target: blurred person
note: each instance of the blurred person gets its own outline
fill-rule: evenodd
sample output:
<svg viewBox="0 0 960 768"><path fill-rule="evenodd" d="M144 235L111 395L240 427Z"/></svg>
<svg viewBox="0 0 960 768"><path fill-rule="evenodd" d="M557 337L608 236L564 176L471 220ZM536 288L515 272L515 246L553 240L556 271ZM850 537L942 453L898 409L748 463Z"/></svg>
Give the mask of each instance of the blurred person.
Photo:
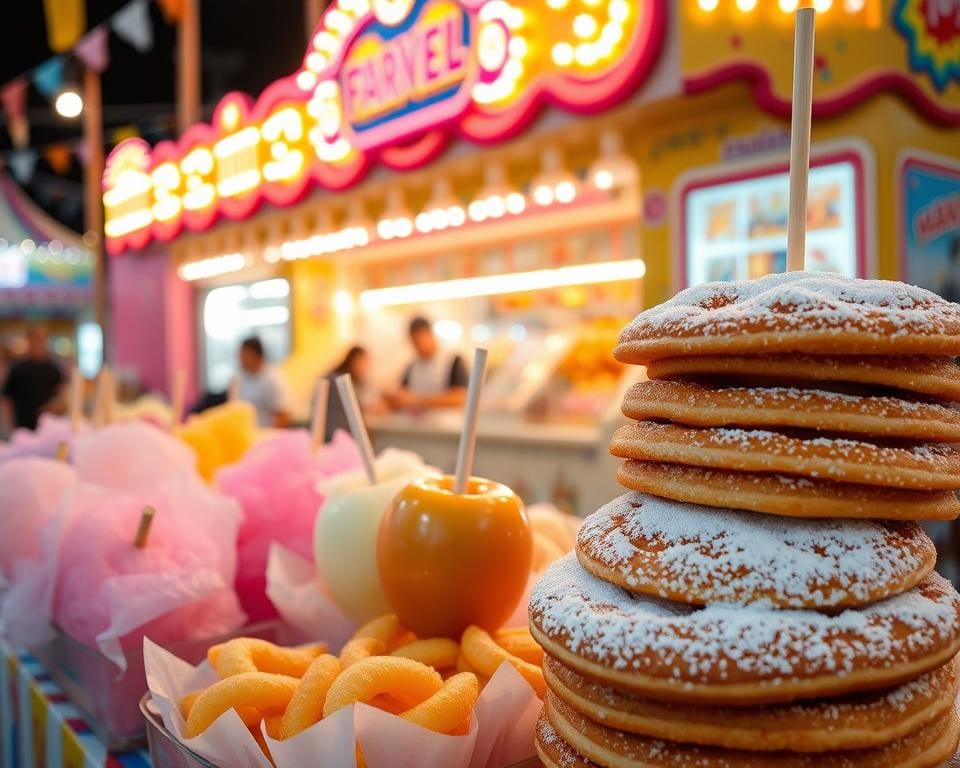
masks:
<svg viewBox="0 0 960 768"><path fill-rule="evenodd" d="M461 356L455 352L443 348L437 340L430 322L425 317L415 317L409 324L409 337L416 356L403 375L400 389L389 396L388 401L392 407L417 410L426 409L459 407L465 403L469 378L466 366Z"/></svg>
<svg viewBox="0 0 960 768"><path fill-rule="evenodd" d="M32 325L27 330L27 350L23 358L14 362L9 366L0 395L0 426L7 431L17 428L36 429L40 413L60 410L62 406L62 391L64 383L64 375L48 350L48 337L46 329L40 325Z"/></svg>
<svg viewBox="0 0 960 768"><path fill-rule="evenodd" d="M387 408L379 392L371 380L370 371L370 357L366 349L360 346L354 346L349 349L340 363L325 376L330 382L324 440L329 441L337 429L350 430L344 409L341 403L335 380L339 375L350 374L364 416L385 412Z"/></svg>
<svg viewBox="0 0 960 768"><path fill-rule="evenodd" d="M243 340L239 349L240 370L237 375L236 385L238 398L249 403L256 409L258 426L282 428L289 424L290 417L285 383L281 372L266 361L263 344L258 337L252 336Z"/></svg>

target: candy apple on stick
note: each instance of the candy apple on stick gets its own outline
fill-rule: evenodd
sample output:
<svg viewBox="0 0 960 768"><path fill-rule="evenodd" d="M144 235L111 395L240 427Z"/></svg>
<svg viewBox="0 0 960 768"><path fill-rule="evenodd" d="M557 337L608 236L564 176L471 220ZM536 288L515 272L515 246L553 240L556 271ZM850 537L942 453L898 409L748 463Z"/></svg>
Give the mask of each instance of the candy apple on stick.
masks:
<svg viewBox="0 0 960 768"><path fill-rule="evenodd" d="M315 524L314 550L318 571L331 596L341 610L360 624L390 610L377 574L376 559L376 540L381 518L394 496L410 481L429 473L429 469L416 454L388 450L375 459L349 373L336 379L340 399L344 406L352 434L362 456L364 471L343 473L319 486L326 497Z"/></svg>
<svg viewBox="0 0 960 768"><path fill-rule="evenodd" d="M509 488L497 482L471 476L479 402L486 360L486 349L477 349L469 387L464 430L461 436L455 476L421 478L405 486L396 497L381 522L377 540L377 563L384 590L391 606L403 623L419 636L459 638L468 626L475 624L489 630L497 629L511 616L525 589L532 561L533 534L522 501Z"/></svg>

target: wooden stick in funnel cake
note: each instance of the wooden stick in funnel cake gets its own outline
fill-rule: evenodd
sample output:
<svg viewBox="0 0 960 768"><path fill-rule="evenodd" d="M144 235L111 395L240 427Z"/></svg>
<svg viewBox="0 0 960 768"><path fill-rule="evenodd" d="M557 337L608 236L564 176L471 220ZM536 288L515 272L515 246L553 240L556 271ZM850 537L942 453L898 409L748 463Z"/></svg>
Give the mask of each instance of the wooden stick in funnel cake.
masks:
<svg viewBox="0 0 960 768"><path fill-rule="evenodd" d="M803 271L805 259L805 234L811 131L813 66L814 62L814 30L815 10L811 8L800 8L796 15L790 157L787 258L787 271Z"/></svg>
<svg viewBox="0 0 960 768"><path fill-rule="evenodd" d="M311 442L314 453L323 445L325 441L326 421L329 398L329 389L330 383L328 378L321 378L318 383L317 393L313 405L313 409L311 421Z"/></svg>
<svg viewBox="0 0 960 768"><path fill-rule="evenodd" d="M478 347L475 351L474 363L470 378L465 413L464 428L460 439L455 474L454 493L461 495L466 493L469 479L471 475L475 450L477 425L480 396L483 384L488 352L485 348Z"/></svg>
<svg viewBox="0 0 960 768"><path fill-rule="evenodd" d="M369 483L373 485L377 483L374 461L374 455L368 432L367 432L351 376L347 373L337 377L336 382L340 399L346 415L351 432L357 445L360 450Z"/></svg>

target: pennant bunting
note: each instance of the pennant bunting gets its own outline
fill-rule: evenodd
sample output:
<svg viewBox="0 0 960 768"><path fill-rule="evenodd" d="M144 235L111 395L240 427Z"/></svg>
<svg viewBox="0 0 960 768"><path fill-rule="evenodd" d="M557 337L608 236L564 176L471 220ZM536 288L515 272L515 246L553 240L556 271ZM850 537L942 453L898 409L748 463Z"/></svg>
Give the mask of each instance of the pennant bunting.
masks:
<svg viewBox="0 0 960 768"><path fill-rule="evenodd" d="M86 140L82 140L74 143L73 150L74 154L79 164L85 167L89 161L90 155L90 146Z"/></svg>
<svg viewBox="0 0 960 768"><path fill-rule="evenodd" d="M7 161L9 166L16 179L23 185L29 184L33 177L37 159L37 153L33 150L17 150L8 154Z"/></svg>
<svg viewBox="0 0 960 768"><path fill-rule="evenodd" d="M26 102L28 83L25 79L19 78L10 82L0 89L0 103L6 116L8 133L15 148L23 148L29 144L29 124L26 114Z"/></svg>
<svg viewBox="0 0 960 768"><path fill-rule="evenodd" d="M123 125L112 130L110 134L110 140L112 144L117 144L126 139L139 137L140 133L135 125Z"/></svg>
<svg viewBox="0 0 960 768"><path fill-rule="evenodd" d="M85 4L86 0L44 0L44 9L46 21L48 41L50 49L58 54L72 49L76 43L86 30Z"/></svg>
<svg viewBox="0 0 960 768"><path fill-rule="evenodd" d="M137 50L143 52L149 51L153 44L153 32L149 12L148 0L133 0L112 17L110 23L111 28L118 36Z"/></svg>
<svg viewBox="0 0 960 768"><path fill-rule="evenodd" d="M7 128L12 144L15 148L21 149L28 146L30 142L30 127L28 118L24 115L20 115L7 118Z"/></svg>
<svg viewBox="0 0 960 768"><path fill-rule="evenodd" d="M164 17L168 23L179 23L183 18L185 13L187 0L158 0L158 4Z"/></svg>
<svg viewBox="0 0 960 768"><path fill-rule="evenodd" d="M48 98L52 98L60 89L62 82L64 70L64 62L62 58L58 57L54 57L44 62L36 67L33 72L33 80L34 84L41 93Z"/></svg>
<svg viewBox="0 0 960 768"><path fill-rule="evenodd" d="M46 146L43 152L44 157L54 172L61 175L65 173L69 170L72 155L69 145L62 143Z"/></svg>
<svg viewBox="0 0 960 768"><path fill-rule="evenodd" d="M95 72L100 73L106 69L109 63L108 29L104 26L98 26L81 39L74 50L75 54L87 68Z"/></svg>

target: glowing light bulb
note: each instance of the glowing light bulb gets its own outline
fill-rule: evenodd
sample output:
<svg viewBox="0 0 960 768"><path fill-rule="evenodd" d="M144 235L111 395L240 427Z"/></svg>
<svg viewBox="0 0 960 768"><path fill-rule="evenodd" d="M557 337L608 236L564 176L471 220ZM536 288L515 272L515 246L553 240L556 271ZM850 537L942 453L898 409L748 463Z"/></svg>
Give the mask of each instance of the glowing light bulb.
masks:
<svg viewBox="0 0 960 768"><path fill-rule="evenodd" d="M757 4L757 0L736 0L736 4L738 9L743 12L749 12L755 9Z"/></svg>
<svg viewBox="0 0 960 768"><path fill-rule="evenodd" d="M552 59L558 66L565 67L570 65L574 59L574 48L568 43L557 43L552 50Z"/></svg>
<svg viewBox="0 0 960 768"><path fill-rule="evenodd" d="M548 185L543 184L536 187L533 192L534 201L539 205L544 206L550 205L554 199L554 190Z"/></svg>
<svg viewBox="0 0 960 768"><path fill-rule="evenodd" d="M514 215L522 213L526 206L526 202L522 194L517 192L513 192L508 194L505 200L506 208L508 212Z"/></svg>
<svg viewBox="0 0 960 768"><path fill-rule="evenodd" d="M832 0L813 0L813 7L817 13L823 13L831 9L833 3Z"/></svg>
<svg viewBox="0 0 960 768"><path fill-rule="evenodd" d="M466 218L466 214L463 208L459 206L450 206L446 212L449 224L454 227L458 227L465 223Z"/></svg>
<svg viewBox="0 0 960 768"><path fill-rule="evenodd" d="M506 207L504 198L498 195L492 195L486 199L486 204L488 215L492 218L498 218L503 216L506 211Z"/></svg>
<svg viewBox="0 0 960 768"><path fill-rule="evenodd" d="M606 170L601 170L594 174L593 179L594 185L598 188L604 190L608 190L613 187L614 179L612 173Z"/></svg>
<svg viewBox="0 0 960 768"><path fill-rule="evenodd" d="M562 181L556 185L554 192L556 200L561 203L568 203L573 201L576 195L576 189L574 184L570 181Z"/></svg>
<svg viewBox="0 0 960 768"><path fill-rule="evenodd" d="M698 0L698 4L701 10L707 12L711 12L715 10L718 6L720 0Z"/></svg>
<svg viewBox="0 0 960 768"><path fill-rule="evenodd" d="M595 35L598 27L596 19L592 16L588 14L580 14L574 18L573 28L576 35L581 38L586 39Z"/></svg>
<svg viewBox="0 0 960 768"><path fill-rule="evenodd" d="M481 200L471 202L468 208L468 214L471 220L478 222L484 222L488 217L487 203Z"/></svg>
<svg viewBox="0 0 960 768"><path fill-rule="evenodd" d="M865 7L865 0L845 0L844 7L847 13L854 14L861 12Z"/></svg>
<svg viewBox="0 0 960 768"><path fill-rule="evenodd" d="M65 90L58 95L54 105L57 112L60 116L67 118L76 118L81 114L83 107L83 101L81 97L77 92L70 90Z"/></svg>
<svg viewBox="0 0 960 768"><path fill-rule="evenodd" d="M799 4L798 0L779 0L779 6L781 10L786 13L791 13L796 11Z"/></svg>
<svg viewBox="0 0 960 768"><path fill-rule="evenodd" d="M622 24L629 16L630 12L630 6L626 0L611 0L608 7L608 15L611 20Z"/></svg>

